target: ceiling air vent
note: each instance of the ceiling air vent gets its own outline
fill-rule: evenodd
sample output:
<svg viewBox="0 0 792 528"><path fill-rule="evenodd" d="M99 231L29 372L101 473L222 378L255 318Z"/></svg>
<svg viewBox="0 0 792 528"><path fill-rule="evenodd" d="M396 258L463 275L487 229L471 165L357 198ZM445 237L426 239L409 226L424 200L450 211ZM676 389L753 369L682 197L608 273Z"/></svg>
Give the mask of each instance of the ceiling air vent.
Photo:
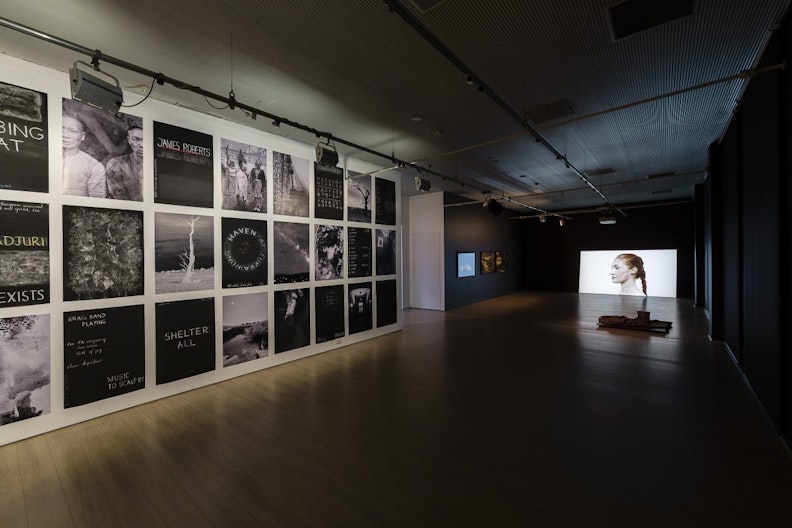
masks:
<svg viewBox="0 0 792 528"><path fill-rule="evenodd" d="M609 7L608 12L614 39L618 40L684 17L693 13L695 0L628 0Z"/></svg>
<svg viewBox="0 0 792 528"><path fill-rule="evenodd" d="M606 168L600 168L587 171L585 172L590 176L600 176L613 174L616 171L612 168L608 167Z"/></svg>
<svg viewBox="0 0 792 528"><path fill-rule="evenodd" d="M541 106L526 110L526 117L534 123L539 124L556 120L573 115L577 112L569 99L562 99L562 100L554 101Z"/></svg>
<svg viewBox="0 0 792 528"><path fill-rule="evenodd" d="M433 9L441 4L445 3L446 0L410 0L413 5L423 13L425 13Z"/></svg>

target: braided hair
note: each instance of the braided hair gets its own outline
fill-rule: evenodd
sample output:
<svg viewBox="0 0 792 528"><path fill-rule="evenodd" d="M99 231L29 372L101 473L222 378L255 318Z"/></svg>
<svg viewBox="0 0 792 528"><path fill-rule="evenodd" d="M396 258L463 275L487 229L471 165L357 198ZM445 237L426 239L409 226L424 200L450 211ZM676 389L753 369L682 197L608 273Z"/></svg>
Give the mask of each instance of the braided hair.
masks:
<svg viewBox="0 0 792 528"><path fill-rule="evenodd" d="M624 262L628 269L636 268L636 279L641 279L642 285L642 290L644 295L647 295L647 289L646 274L643 261L640 256L630 253L623 253L616 257Z"/></svg>

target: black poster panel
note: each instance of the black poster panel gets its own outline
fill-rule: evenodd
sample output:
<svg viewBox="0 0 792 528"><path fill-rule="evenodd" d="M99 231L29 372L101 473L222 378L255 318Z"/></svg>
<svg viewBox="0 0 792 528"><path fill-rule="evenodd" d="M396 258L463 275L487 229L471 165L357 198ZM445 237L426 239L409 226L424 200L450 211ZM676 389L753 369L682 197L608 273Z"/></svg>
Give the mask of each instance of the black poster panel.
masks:
<svg viewBox="0 0 792 528"><path fill-rule="evenodd" d="M348 276L351 278L357 278L368 277L372 275L372 230L367 228L362 228L348 227L348 251L347 255L348 269Z"/></svg>
<svg viewBox="0 0 792 528"><path fill-rule="evenodd" d="M396 230L386 230L376 229L376 269L377 275L391 275L396 273Z"/></svg>
<svg viewBox="0 0 792 528"><path fill-rule="evenodd" d="M396 205L395 182L380 178L375 178L375 222L381 224L396 225Z"/></svg>
<svg viewBox="0 0 792 528"><path fill-rule="evenodd" d="M49 248L49 223L48 204L7 201L0 200L0 308L5 307L48 303L50 299Z"/></svg>
<svg viewBox="0 0 792 528"><path fill-rule="evenodd" d="M10 84L0 82L0 190L15 190L39 192L47 192L49 174L48 154L49 150L48 141L47 94Z"/></svg>
<svg viewBox="0 0 792 528"><path fill-rule="evenodd" d="M310 250L309 243L309 224L282 222L275 222L273 226L274 250L273 254L274 264L274 280L275 284L284 283L305 282L309 280L309 254Z"/></svg>
<svg viewBox="0 0 792 528"><path fill-rule="evenodd" d="M173 213L164 213L156 212L155 217L155 288L156 294L214 289L214 217Z"/></svg>
<svg viewBox="0 0 792 528"><path fill-rule="evenodd" d="M179 205L212 208L213 204L213 141L211 135L154 121L154 190L155 202Z"/></svg>
<svg viewBox="0 0 792 528"><path fill-rule="evenodd" d="M64 280L64 301L143 295L144 290L143 256L143 212L137 211L63 206Z"/></svg>
<svg viewBox="0 0 792 528"><path fill-rule="evenodd" d="M346 196L348 205L347 210L347 220L355 222L370 223L372 219L371 214L371 176L367 176L357 177L360 173L352 171L348 171L349 178L347 183Z"/></svg>
<svg viewBox="0 0 792 528"><path fill-rule="evenodd" d="M0 391L0 426L50 413L51 403L50 318L49 314L0 318Z"/></svg>
<svg viewBox="0 0 792 528"><path fill-rule="evenodd" d="M222 268L222 280L224 288L234 288L266 285L268 269L267 260L267 225L265 221L230 218L222 218L223 257Z"/></svg>
<svg viewBox="0 0 792 528"><path fill-rule="evenodd" d="M344 186L343 169L336 167L329 167L315 163L314 166L314 172L315 184L314 188L315 196L315 203L314 214L315 218L319 218L339 220L343 220L344 204Z"/></svg>
<svg viewBox="0 0 792 528"><path fill-rule="evenodd" d="M145 376L144 309L143 305L118 307L69 312L64 312L64 408L74 407L145 388Z"/></svg>
<svg viewBox="0 0 792 528"><path fill-rule="evenodd" d="M215 370L215 331L214 298L206 298L162 303L156 303L156 376L157 384L162 384Z"/></svg>
<svg viewBox="0 0 792 528"><path fill-rule="evenodd" d="M384 281L377 281L377 328L397 323L397 295L396 280L386 280Z"/></svg>
<svg viewBox="0 0 792 528"><path fill-rule="evenodd" d="M276 354L310 345L310 288L274 291L275 329L275 354Z"/></svg>
<svg viewBox="0 0 792 528"><path fill-rule="evenodd" d="M320 343L334 340L345 336L345 320L344 313L345 309L344 300L344 290L343 285L337 285L333 286L321 287L316 288L316 343Z"/></svg>
<svg viewBox="0 0 792 528"><path fill-rule="evenodd" d="M348 302L349 316L349 335L372 329L372 282L365 282L363 283L349 284Z"/></svg>

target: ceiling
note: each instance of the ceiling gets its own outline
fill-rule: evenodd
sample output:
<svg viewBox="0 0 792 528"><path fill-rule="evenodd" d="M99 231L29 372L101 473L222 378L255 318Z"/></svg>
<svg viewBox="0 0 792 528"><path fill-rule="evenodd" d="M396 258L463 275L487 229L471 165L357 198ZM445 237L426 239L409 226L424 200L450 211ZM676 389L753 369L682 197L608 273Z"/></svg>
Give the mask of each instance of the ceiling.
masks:
<svg viewBox="0 0 792 528"><path fill-rule="evenodd" d="M445 190L481 202L483 189L491 191L508 207L531 216L543 211L571 214L575 211L648 202L691 200L695 185L705 180L708 146L724 132L747 81L740 78L685 92L702 83L719 80L755 66L774 27L787 9L789 0L691 0L693 13L616 40L608 9L615 0L392 0L293 0L275 1L243 0L4 0L0 5L1 17L224 96L233 88L237 101L386 155L381 158L338 142L338 152L392 167L390 156L425 167L434 190ZM316 135L266 119L253 120L239 109L216 110L200 95L168 86L155 86L152 96L308 143L317 142ZM0 52L64 71L84 55L0 26ZM152 80L105 62L102 69L117 76L127 91L127 105L141 99ZM633 0L638 16L651 14L668 1ZM446 51L445 56L404 20L406 16L427 30ZM401 167L404 194L414 194L414 169ZM547 106L562 110L555 118L535 111Z"/></svg>

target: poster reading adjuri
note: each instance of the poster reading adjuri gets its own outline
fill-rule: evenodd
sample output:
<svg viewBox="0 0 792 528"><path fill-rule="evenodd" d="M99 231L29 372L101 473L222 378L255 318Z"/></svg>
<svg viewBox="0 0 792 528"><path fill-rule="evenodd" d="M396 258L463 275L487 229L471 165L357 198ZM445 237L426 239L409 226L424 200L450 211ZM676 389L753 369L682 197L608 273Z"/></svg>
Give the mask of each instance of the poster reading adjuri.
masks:
<svg viewBox="0 0 792 528"><path fill-rule="evenodd" d="M179 205L212 208L213 204L213 141L210 135L154 121L154 190L155 202Z"/></svg>
<svg viewBox="0 0 792 528"><path fill-rule="evenodd" d="M144 305L135 305L64 313L64 402L65 408L78 406L142 389L145 383Z"/></svg>
<svg viewBox="0 0 792 528"><path fill-rule="evenodd" d="M18 86L0 82L0 190L17 190L39 192L47 192L49 176L47 98L46 94Z"/></svg>
<svg viewBox="0 0 792 528"><path fill-rule="evenodd" d="M222 218L222 249L223 253L222 274L223 288L234 288L266 285L268 272L267 257L267 223L263 221L231 218Z"/></svg>
<svg viewBox="0 0 792 528"><path fill-rule="evenodd" d="M5 201L0 200L0 308L6 307L49 303L50 297L50 285L48 204Z"/></svg>
<svg viewBox="0 0 792 528"><path fill-rule="evenodd" d="M215 370L215 314L213 298L206 298L162 303L156 303L156 384L162 384Z"/></svg>
<svg viewBox="0 0 792 528"><path fill-rule="evenodd" d="M50 316L46 314L0 318L0 426L49 413L51 409L50 338Z"/></svg>

